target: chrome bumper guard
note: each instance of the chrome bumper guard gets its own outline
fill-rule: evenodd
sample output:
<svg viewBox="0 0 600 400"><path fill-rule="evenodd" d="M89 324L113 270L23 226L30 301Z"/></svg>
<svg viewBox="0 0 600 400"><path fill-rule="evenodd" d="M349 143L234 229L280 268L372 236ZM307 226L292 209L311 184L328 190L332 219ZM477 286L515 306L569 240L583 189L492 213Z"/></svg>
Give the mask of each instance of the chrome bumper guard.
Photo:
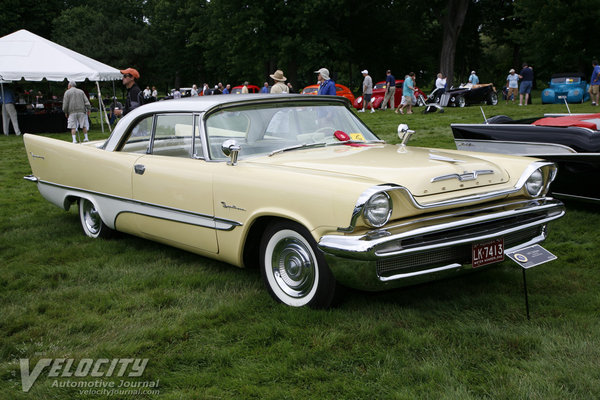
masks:
<svg viewBox="0 0 600 400"><path fill-rule="evenodd" d="M38 182L38 178L33 175L28 175L24 177L23 178L23 179L36 183Z"/></svg>
<svg viewBox="0 0 600 400"><path fill-rule="evenodd" d="M547 235L546 224L565 215L564 205L551 197L533 200L515 200L458 209L445 212L427 214L405 222L392 223L382 229L369 231L356 235L324 235L317 246L324 252L330 268L338 281L348 286L369 290L377 290L427 281L440 278L444 275L471 267L471 244L484 242L498 238L504 238L506 252L544 241Z"/></svg>

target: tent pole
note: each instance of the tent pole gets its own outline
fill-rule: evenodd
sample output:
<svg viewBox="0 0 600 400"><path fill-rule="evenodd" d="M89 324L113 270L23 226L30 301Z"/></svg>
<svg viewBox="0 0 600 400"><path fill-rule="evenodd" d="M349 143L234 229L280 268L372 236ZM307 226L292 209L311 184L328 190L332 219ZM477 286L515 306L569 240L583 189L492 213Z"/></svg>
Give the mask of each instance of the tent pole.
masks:
<svg viewBox="0 0 600 400"><path fill-rule="evenodd" d="M5 108L4 103L5 99L4 94L3 77L0 76L0 89L2 97L2 104L0 105L1 109L0 111L1 115L1 118L3 122L3 124L5 124L4 119L4 118L8 117L8 113L7 112L5 116ZM8 124L6 125L7 127L8 125Z"/></svg>
<svg viewBox="0 0 600 400"><path fill-rule="evenodd" d="M99 83L100 82L96 81L99 96L100 100L101 108L103 112L101 116L101 120L102 118L106 123L107 124L110 134L112 131L109 119L106 111L106 107L103 102L102 100L100 88Z"/></svg>
<svg viewBox="0 0 600 400"><path fill-rule="evenodd" d="M103 108L103 102L102 100L100 87L98 81L96 81L96 85L98 94L98 102L99 108L98 106L99 118L100 120L102 133L104 133L104 122L102 110Z"/></svg>

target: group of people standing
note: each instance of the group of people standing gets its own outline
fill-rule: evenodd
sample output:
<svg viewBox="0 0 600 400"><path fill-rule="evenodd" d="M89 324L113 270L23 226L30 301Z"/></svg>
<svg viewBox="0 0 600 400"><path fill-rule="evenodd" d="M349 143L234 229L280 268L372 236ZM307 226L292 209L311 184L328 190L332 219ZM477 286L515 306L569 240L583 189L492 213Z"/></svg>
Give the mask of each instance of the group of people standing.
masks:
<svg viewBox="0 0 600 400"><path fill-rule="evenodd" d="M416 88L416 78L414 72L411 72L405 76L402 90L403 90L401 102L395 110L396 113L404 114L404 108L407 107L407 114L412 114L413 99ZM373 86L373 82L367 69L361 71L364 78L362 85L363 98L362 99L362 109L359 109L358 112L363 112L370 107L371 109L371 114L375 112L372 102ZM381 110L386 110L389 104L391 109L395 109L396 78L392 74L390 69L386 71L385 93L383 102L381 105Z"/></svg>
<svg viewBox="0 0 600 400"><path fill-rule="evenodd" d="M519 106L528 105L530 94L533 84L533 77L534 79L533 68L527 63L523 63L522 70L517 75L515 69L510 69L509 74L506 79L506 89L507 87L506 104L512 96L512 103L514 104L518 91L519 95ZM525 98L525 104L522 103ZM520 82L520 89L519 86L519 80Z"/></svg>

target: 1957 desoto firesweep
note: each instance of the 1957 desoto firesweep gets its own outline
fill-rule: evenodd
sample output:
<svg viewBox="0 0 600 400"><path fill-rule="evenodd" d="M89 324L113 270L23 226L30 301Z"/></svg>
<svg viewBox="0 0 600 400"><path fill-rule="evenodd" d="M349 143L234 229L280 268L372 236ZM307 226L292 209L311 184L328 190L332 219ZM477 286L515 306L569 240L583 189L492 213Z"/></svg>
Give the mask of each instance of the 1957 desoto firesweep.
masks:
<svg viewBox="0 0 600 400"><path fill-rule="evenodd" d="M271 296L290 306L328 307L332 302L338 283L367 290L378 290L432 279L502 261L504 252L544 241L548 222L564 215L564 205L546 194L556 173L555 164L530 158L412 147L403 143L395 145L383 143L352 113L348 100L333 96L272 95L242 95L238 96L211 96L159 102L143 106L123 117L107 141L76 144L35 135L23 136L33 174L25 178L35 182L43 197L67 211L76 202L84 233L93 238L104 237L116 230L168 244L241 267L258 265Z"/></svg>

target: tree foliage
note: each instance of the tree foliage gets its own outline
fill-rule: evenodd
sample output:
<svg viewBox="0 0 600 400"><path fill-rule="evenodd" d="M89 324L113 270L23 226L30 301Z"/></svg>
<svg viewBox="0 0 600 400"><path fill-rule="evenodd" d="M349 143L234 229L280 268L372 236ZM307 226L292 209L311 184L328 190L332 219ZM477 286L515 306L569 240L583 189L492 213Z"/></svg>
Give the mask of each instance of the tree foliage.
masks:
<svg viewBox="0 0 600 400"><path fill-rule="evenodd" d="M376 81L383 79L388 68L400 79L411 70L417 73L419 85L428 89L438 71L442 71L457 83L465 80L470 70L475 68L483 81L503 82L509 69L518 67L524 60L534 65L537 78L556 72L574 71L589 72L591 59L600 56L600 50L592 30L600 16L597 0L432 0L379 1L373 0L266 0L259 2L244 0L132 0L126 3L110 0L100 3L90 0L49 0L42 2L27 0L0 0L0 36L21 29L28 30L118 68L135 67L140 71L142 84L157 85L162 91L177 86L221 82L235 85L247 80L260 86L275 69L282 69L290 81L299 88L316 80L314 71L322 67L328 68L336 80L356 90L360 86L362 69L368 69Z"/></svg>

